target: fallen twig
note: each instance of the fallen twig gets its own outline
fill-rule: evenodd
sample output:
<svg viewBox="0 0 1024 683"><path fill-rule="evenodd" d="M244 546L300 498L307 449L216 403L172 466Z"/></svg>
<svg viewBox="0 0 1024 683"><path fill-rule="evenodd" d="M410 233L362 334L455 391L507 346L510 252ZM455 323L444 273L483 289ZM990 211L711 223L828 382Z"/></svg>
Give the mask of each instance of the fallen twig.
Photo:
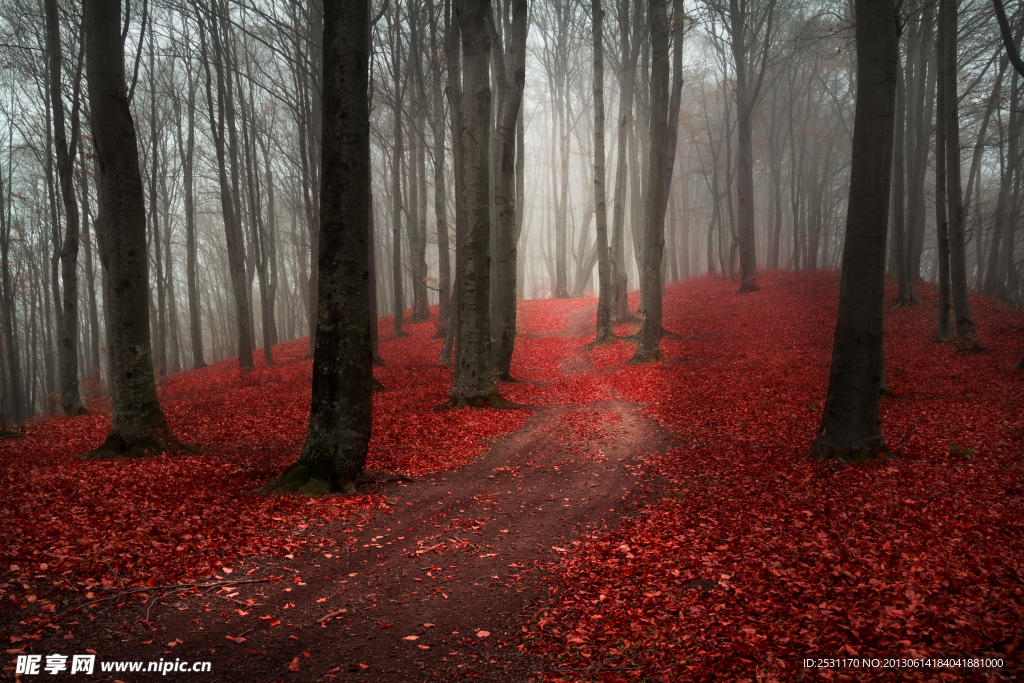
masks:
<svg viewBox="0 0 1024 683"><path fill-rule="evenodd" d="M208 588L220 585L226 585L246 583L256 583L267 582L272 579L268 577L263 579L232 580L226 581L214 582L203 584L196 583L192 584L181 584L143 587L127 591L119 591L114 595L89 601L63 611L54 616L55 619L68 613L86 606L112 600L114 600L137 593L157 590L172 589ZM99 588L102 590L110 591L113 589Z"/></svg>
<svg viewBox="0 0 1024 683"><path fill-rule="evenodd" d="M347 613L347 608L343 608L329 613L316 621L321 624L323 624L332 619L343 614Z"/></svg>

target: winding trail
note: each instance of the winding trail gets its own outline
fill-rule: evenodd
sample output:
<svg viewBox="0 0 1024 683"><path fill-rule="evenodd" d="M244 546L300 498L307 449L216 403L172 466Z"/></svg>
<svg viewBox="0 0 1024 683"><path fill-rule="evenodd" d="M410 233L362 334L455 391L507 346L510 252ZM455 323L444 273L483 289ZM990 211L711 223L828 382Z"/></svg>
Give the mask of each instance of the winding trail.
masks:
<svg viewBox="0 0 1024 683"><path fill-rule="evenodd" d="M555 403L541 406L521 429L496 441L487 454L467 467L414 481L389 481L368 485L365 492L385 494L393 511L364 519L362 524L334 523L315 529L316 535L338 541L317 551L314 546L293 559L241 563L235 572L258 566L260 575L284 576L282 581L241 585L220 597L183 596L175 606L155 605L151 618L157 632L130 635L113 623L94 631L90 646L109 659L170 660L212 661L212 674L132 674L128 681L176 681L221 680L253 682L346 680L402 683L470 678L493 681L525 681L538 673L540 664L518 650L519 637L538 600L546 596L552 561L586 530L615 524L658 496L661 484L643 476L639 455L665 449L665 437L659 426L597 377L606 398L582 405ZM593 306L569 313L566 327L554 336L583 338ZM593 372L583 353L561 359L563 373Z"/></svg>

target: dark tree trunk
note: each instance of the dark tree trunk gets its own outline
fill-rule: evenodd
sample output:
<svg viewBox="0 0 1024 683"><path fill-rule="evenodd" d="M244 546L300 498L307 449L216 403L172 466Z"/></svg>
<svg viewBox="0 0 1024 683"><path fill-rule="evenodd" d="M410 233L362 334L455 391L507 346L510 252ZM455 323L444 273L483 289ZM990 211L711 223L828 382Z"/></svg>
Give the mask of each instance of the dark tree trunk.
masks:
<svg viewBox="0 0 1024 683"><path fill-rule="evenodd" d="M939 283L938 312L936 343L947 343L952 341L952 334L950 322L951 307L950 292L950 253L949 228L947 214L947 170L946 157L948 149L947 136L948 130L946 121L949 109L946 101L945 72L946 66L944 55L947 36L942 27L944 10L940 9L940 29L937 37L936 46L939 57L936 70L938 83L936 108L935 177L935 193L937 248Z"/></svg>
<svg viewBox="0 0 1024 683"><path fill-rule="evenodd" d="M392 46L393 72L394 85L392 114L393 118L393 150L391 171L392 187L392 262L394 323L392 338L401 338L406 336L403 329L404 300L403 295L403 270L401 258L401 207L402 202L400 178L401 174L403 145L402 102L404 95L404 79L401 73L401 61L402 45L400 33L397 29L397 10L395 20L396 28L390 31L394 38Z"/></svg>
<svg viewBox="0 0 1024 683"><path fill-rule="evenodd" d="M192 368L205 367L202 332L201 313L197 280L197 258L193 166L195 142L195 93L199 78L193 76L190 61L186 61L188 82L187 117L187 137L182 135L181 122L180 99L174 98L175 118L177 125L177 140L179 155L182 166L186 236L186 275L192 354Z"/></svg>
<svg viewBox="0 0 1024 683"><path fill-rule="evenodd" d="M2 313L4 334L7 344L9 366L8 373L11 390L12 416L17 423L31 414L30 402L26 405L21 374L20 347L18 341L16 312L14 302L14 285L11 271L10 254L12 225L8 218L3 172L0 166L0 274L2 287L2 299L0 299L0 309ZM30 374L28 384L32 387L32 379ZM33 324L30 328L35 335L35 328ZM30 308L34 312L36 307Z"/></svg>
<svg viewBox="0 0 1024 683"><path fill-rule="evenodd" d="M427 0L427 12L429 21L431 61L433 75L431 128L433 140L434 182L434 201L438 250L438 289L439 293L438 324L435 338L444 338L446 334L451 292L451 277L450 250L447 220L446 191L444 168L445 140L445 125L442 92L441 59L437 42L437 28L433 0Z"/></svg>
<svg viewBox="0 0 1024 683"><path fill-rule="evenodd" d="M247 294L243 238L240 220L240 207L237 202L238 193L232 191L237 179L237 159L232 155L232 183L228 180L227 153L235 145L233 140L225 141L225 126L229 137L234 139L234 107L225 85L230 83L230 74L224 75L227 50L220 33L219 20L212 14L208 19L211 23L210 33L213 44L213 56L207 55L205 47L204 22L200 22L201 35L206 73L207 102L210 113L211 129L214 140L218 164L220 195L228 255L228 268L235 306L235 331L238 336L238 364L243 369L253 369L252 332L250 325L249 299ZM217 106L215 110L212 97L209 64L212 60L216 68Z"/></svg>
<svg viewBox="0 0 1024 683"><path fill-rule="evenodd" d="M352 493L365 463L372 426L372 353L370 333L368 242L370 238L369 78L369 5L365 2L324 0L324 67L321 193L317 339L313 362L312 401L307 437L298 461L263 488L267 491L291 491L312 495L336 492Z"/></svg>
<svg viewBox="0 0 1024 683"><path fill-rule="evenodd" d="M615 336L612 324L612 308L611 260L608 254L608 208L605 200L604 171L604 35L603 27L604 11L601 7L601 0L591 0L591 40L594 50L594 204L597 216L595 230L597 234L597 324L594 337L594 345L611 343Z"/></svg>
<svg viewBox="0 0 1024 683"><path fill-rule="evenodd" d="M626 185L628 181L627 152L627 143L633 124L633 107L635 76L642 26L642 22L632 22L632 39L630 35L629 0L618 0L618 21L620 28L621 53L619 80L620 96L616 144L616 166L612 216L611 255L611 285L614 289L612 305L614 323L632 322L633 318L628 305L628 282L626 272L625 245L624 233L626 204Z"/></svg>
<svg viewBox="0 0 1024 683"><path fill-rule="evenodd" d="M641 281L644 317L639 334L639 342L631 363L641 363L661 360L660 341L662 334L662 285L661 270L663 253L665 212L667 207L665 174L667 170L667 160L669 93L669 63L666 0L649 0L648 22L651 38L652 62L651 91L650 142L648 149L648 163L644 213L644 264Z"/></svg>
<svg viewBox="0 0 1024 683"><path fill-rule="evenodd" d="M102 395L100 372L100 332L98 308L96 295L95 278L96 271L93 253L96 248L96 243L90 236L89 224L91 215L89 201L89 168L83 140L80 135L79 142L79 155L82 160L81 173L82 201L82 241L85 247L86 256L85 269L86 274L90 336L88 363L89 371L88 376L95 396ZM97 233L95 224L93 234Z"/></svg>
<svg viewBox="0 0 1024 683"><path fill-rule="evenodd" d="M487 24L490 0L457 0L456 14L461 27L463 66L463 105L461 142L463 158L463 193L461 209L465 216L465 237L457 255L457 265L460 276L458 304L460 308L458 324L458 344L452 390L446 406L502 406L507 404L495 388L491 362L491 335L489 313L490 271L490 184L489 179L491 111L491 92L489 80L491 37Z"/></svg>
<svg viewBox="0 0 1024 683"><path fill-rule="evenodd" d="M123 45L120 39L120 3L101 0L84 0L84 19L88 84L93 136L99 168L98 186L102 199L106 257L112 284L109 297L111 386L113 413L110 432L103 445L82 457L121 456L132 457L158 453L174 441L166 425L156 389L151 350L147 301L148 273L144 195L134 123L129 110L124 73Z"/></svg>
<svg viewBox="0 0 1024 683"><path fill-rule="evenodd" d="M944 64L943 82L938 86L945 91L946 164L947 168L947 196L949 223L950 277L951 294L958 341L961 349L979 349L970 305L966 257L966 243L961 174L959 110L957 91L957 5L955 0L942 0L940 6L940 32L945 34L944 50L940 52L939 58Z"/></svg>
<svg viewBox="0 0 1024 683"><path fill-rule="evenodd" d="M881 432L879 408L883 369L883 326L886 238L891 182L896 87L898 63L898 43L895 9L892 0L856 0L857 89L847 222L842 267L840 299L827 396L822 421L809 455L815 459L849 461L871 459L887 452Z"/></svg>
<svg viewBox="0 0 1024 683"><path fill-rule="evenodd" d="M63 282L63 299L58 305L57 292L55 287L55 306L58 306L60 346L58 351L61 401L65 415L80 415L88 412L81 403L78 381L78 288L77 265L80 234L80 218L73 180L73 168L78 146L79 129L80 87L83 52L80 46L76 70L72 77L74 90L71 117L71 141L67 139L65 128L65 113L61 89L62 53L57 4L56 0L45 0L44 5L46 17L46 39L49 77L48 92L53 114L53 138L57 159L57 169L64 209L66 228L60 247L61 278ZM55 235L59 229L55 222L54 227Z"/></svg>
<svg viewBox="0 0 1024 683"><path fill-rule="evenodd" d="M516 192L516 133L525 82L525 64L528 8L526 0L515 0L511 7L512 16L506 36L506 49L499 50L494 61L498 99L495 134L495 147L497 156L495 160L494 201L497 217L495 240L495 274L492 329L494 333L492 352L493 370L503 379L511 379L510 372L516 333L516 297L517 235L516 224L517 208L522 199Z"/></svg>

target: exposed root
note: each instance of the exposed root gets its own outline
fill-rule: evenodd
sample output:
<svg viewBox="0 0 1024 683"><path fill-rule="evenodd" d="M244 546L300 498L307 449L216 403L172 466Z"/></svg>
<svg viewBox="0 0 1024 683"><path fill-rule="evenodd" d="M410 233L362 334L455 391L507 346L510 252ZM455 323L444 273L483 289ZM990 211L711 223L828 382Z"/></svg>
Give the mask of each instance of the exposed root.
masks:
<svg viewBox="0 0 1024 683"><path fill-rule="evenodd" d="M612 344L617 338L613 331L609 330L605 335L600 338L595 338L595 340L586 345L586 351L592 351L598 347Z"/></svg>
<svg viewBox="0 0 1024 683"><path fill-rule="evenodd" d="M325 495L333 493L354 494L358 474L354 477L339 478L330 475L326 472L307 463L299 460L278 476L259 489L260 492L269 494L280 493L297 493L310 496Z"/></svg>
<svg viewBox="0 0 1024 683"><path fill-rule="evenodd" d="M808 455L809 458L819 462L862 463L873 462L894 457L892 453L879 438L868 443L853 445L842 445L830 442L819 438L814 442Z"/></svg>
<svg viewBox="0 0 1024 683"><path fill-rule="evenodd" d="M662 362L665 359L660 349L648 350L641 350L639 346L635 354L626 364L630 366L635 366L643 364Z"/></svg>
<svg viewBox="0 0 1024 683"><path fill-rule="evenodd" d="M460 409L468 407L478 409L488 408L507 409L519 408L515 404L502 396L495 390L484 394L478 394L468 397L451 397L445 402L435 407L435 410Z"/></svg>
<svg viewBox="0 0 1024 683"><path fill-rule="evenodd" d="M158 429L130 444L119 434L111 433L103 443L96 449L74 456L77 459L102 459L106 458L133 459L158 455L172 448L187 450L192 450L173 437L166 430Z"/></svg>

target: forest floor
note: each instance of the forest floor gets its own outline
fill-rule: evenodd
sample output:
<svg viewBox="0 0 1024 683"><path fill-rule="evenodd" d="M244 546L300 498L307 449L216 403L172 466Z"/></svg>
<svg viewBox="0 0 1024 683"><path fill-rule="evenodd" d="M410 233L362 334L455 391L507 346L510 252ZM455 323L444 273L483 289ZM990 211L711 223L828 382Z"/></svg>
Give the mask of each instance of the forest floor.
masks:
<svg viewBox="0 0 1024 683"><path fill-rule="evenodd" d="M15 673L17 655L41 655L41 676L61 679L44 671L49 656L96 654L94 681L433 681L437 680L558 681L1019 680L1024 673L1024 375L1010 371L1024 352L1024 315L978 296L971 300L986 352L963 356L951 345L934 345L934 296L923 284L922 305L886 310L887 377L894 396L883 401L883 432L895 458L875 464L830 467L805 460L824 402L838 293L836 274L769 272L757 294L737 295L733 283L707 277L670 286L665 301L665 363L628 367L632 345L622 340L590 352L595 300L522 301L513 381L500 387L521 409L436 411L450 385L450 370L438 366L432 323L405 325L410 337L389 340L392 323L381 319L381 353L389 365L375 371L388 390L375 396L368 479L357 496L312 499L252 493L299 455L308 415L310 367L304 339L274 348L277 363L241 376L234 361L174 376L160 387L171 430L194 450L137 461L84 462L67 457L101 443L109 426L108 413L31 423L20 438L0 440L0 634L9 644L0 680L34 680ZM210 662L210 673L101 671L105 663Z"/></svg>

